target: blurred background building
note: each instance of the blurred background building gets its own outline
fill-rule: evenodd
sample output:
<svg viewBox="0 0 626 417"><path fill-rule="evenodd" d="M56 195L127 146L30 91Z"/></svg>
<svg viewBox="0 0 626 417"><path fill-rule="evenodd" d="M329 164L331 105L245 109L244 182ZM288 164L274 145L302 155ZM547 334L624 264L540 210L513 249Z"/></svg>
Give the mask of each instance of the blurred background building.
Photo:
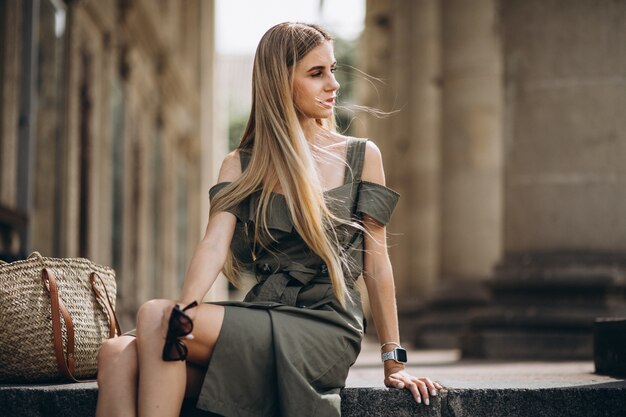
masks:
<svg viewBox="0 0 626 417"><path fill-rule="evenodd" d="M388 185L401 193L400 203L388 229L390 252L397 284L403 340L423 348L460 348L465 356L511 358L590 358L592 349L592 322L598 316L626 315L626 170L626 132L622 110L626 107L625 2L610 0L384 0L284 2L284 6L225 0L17 0L0 2L0 255L4 260L20 259L35 249L47 256L83 256L115 268L118 275L118 306L125 328L132 326L137 307L152 297L176 298L192 252L207 223L207 190L215 181L222 156L237 145L249 108L253 49L241 47L220 50L220 40L256 42L270 25L287 19L320 22L335 33L341 88L339 120L343 132L373 139L383 152ZM359 104L391 113L385 118L358 111ZM268 12L275 20L250 33ZM222 282L211 297L226 298L226 285Z"/></svg>
<svg viewBox="0 0 626 417"><path fill-rule="evenodd" d="M35 250L46 256L85 257L116 268L118 281L118 310L125 328L131 327L137 307L153 297L175 297L179 292L190 255L201 235L208 208L207 191L218 167L215 160L226 151L226 143L213 135L214 6L212 1L126 0L71 1L53 0L13 0L0 2L0 222L2 233L1 256L7 260L20 258Z"/></svg>
<svg viewBox="0 0 626 417"><path fill-rule="evenodd" d="M521 358L590 358L592 353L592 324L595 317L625 314L626 176L623 161L626 156L626 133L622 111L626 106L626 58L622 42L626 37L626 3L618 1L512 0L368 0L363 46L367 54L364 71L386 80L389 87L364 96L367 105L402 109L395 117L368 122L366 134L378 140L386 161L388 183L403 195L389 230L397 233L390 249L401 302L403 336L420 346L461 348L466 356Z"/></svg>

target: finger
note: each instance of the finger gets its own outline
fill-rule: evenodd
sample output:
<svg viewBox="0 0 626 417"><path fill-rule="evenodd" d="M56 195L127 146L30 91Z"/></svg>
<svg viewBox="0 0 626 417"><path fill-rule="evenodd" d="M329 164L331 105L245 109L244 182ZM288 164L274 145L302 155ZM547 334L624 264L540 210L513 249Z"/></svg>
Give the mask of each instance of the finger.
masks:
<svg viewBox="0 0 626 417"><path fill-rule="evenodd" d="M405 387L410 391L414 398L417 403L421 403L422 402L422 398L420 394L420 392L417 386L414 382L408 381L409 382L405 382Z"/></svg>
<svg viewBox="0 0 626 417"><path fill-rule="evenodd" d="M429 405L429 394L427 385L422 381L418 379L415 378L414 381L422 397L423 401L425 405Z"/></svg>
<svg viewBox="0 0 626 417"><path fill-rule="evenodd" d="M396 379L391 381L394 388L401 389L403 389L405 386L404 381L403 381Z"/></svg>
<svg viewBox="0 0 626 417"><path fill-rule="evenodd" d="M428 378L421 378L424 383L425 383L429 393L432 396L436 396L437 394L437 390L434 383Z"/></svg>
<svg viewBox="0 0 626 417"><path fill-rule="evenodd" d="M443 386L436 382L434 383L436 387L438 390L442 390L443 388Z"/></svg>

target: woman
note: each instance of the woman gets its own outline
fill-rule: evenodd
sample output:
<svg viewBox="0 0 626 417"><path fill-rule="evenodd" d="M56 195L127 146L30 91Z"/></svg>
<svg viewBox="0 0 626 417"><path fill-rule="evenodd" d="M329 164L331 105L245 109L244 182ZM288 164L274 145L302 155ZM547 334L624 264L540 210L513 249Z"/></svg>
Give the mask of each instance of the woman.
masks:
<svg viewBox="0 0 626 417"><path fill-rule="evenodd" d="M248 124L239 147L223 160L217 184L210 189L211 208L206 234L194 252L178 304L168 300L151 300L138 311L136 331L104 343L99 356L97 416L177 416L184 398L198 398L196 407L225 416L340 416L339 392L359 352L365 325L358 292L353 283L363 273L385 360L385 386L409 389L417 402L425 402L442 387L426 378L416 378L404 372L399 341L392 270L386 248L385 227L400 195L386 187L380 152L371 141L343 137L334 131L334 105L339 86L334 76L336 64L330 35L316 25L285 23L272 27L261 40L256 53L253 75L253 104ZM258 281L242 302L194 304L205 296L221 270L234 282L243 274L253 274Z"/></svg>

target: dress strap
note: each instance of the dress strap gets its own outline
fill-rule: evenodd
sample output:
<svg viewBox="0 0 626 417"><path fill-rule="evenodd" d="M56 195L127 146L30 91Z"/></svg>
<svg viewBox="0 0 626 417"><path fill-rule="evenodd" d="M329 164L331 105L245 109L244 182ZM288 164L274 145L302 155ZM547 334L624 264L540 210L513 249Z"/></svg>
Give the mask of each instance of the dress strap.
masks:
<svg viewBox="0 0 626 417"><path fill-rule="evenodd" d="M251 157L251 153L250 150L246 149L239 149L239 154L241 166L241 171L244 172L248 166Z"/></svg>
<svg viewBox="0 0 626 417"><path fill-rule="evenodd" d="M363 168L367 139L355 138L348 138L347 161L349 165L346 168L345 179L345 183L360 181Z"/></svg>

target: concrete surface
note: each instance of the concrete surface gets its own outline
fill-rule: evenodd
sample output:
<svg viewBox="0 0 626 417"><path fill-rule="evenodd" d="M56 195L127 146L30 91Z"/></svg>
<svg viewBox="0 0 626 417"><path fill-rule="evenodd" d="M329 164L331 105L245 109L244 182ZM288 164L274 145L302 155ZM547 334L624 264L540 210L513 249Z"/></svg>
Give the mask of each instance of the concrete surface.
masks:
<svg viewBox="0 0 626 417"><path fill-rule="evenodd" d="M415 403L407 390L390 390L383 387L382 370L376 345L366 344L358 360L349 375L346 388L342 393L342 416L347 417L394 417L417 416L466 417L626 417L626 380L594 374L594 362L523 362L459 361L459 351L409 351L411 366L407 369L416 375L427 376L439 382L447 388L431 401L430 406ZM0 385L0 417L93 417L97 393L97 383L82 384L16 385ZM181 416L209 417L207 413L195 412L187 403Z"/></svg>
<svg viewBox="0 0 626 417"><path fill-rule="evenodd" d="M425 376L437 381L449 389L537 389L591 387L618 386L626 389L626 383L623 379L595 374L593 361L565 361L561 362L535 361L527 361L459 360L460 353L456 350L445 351L409 351L409 362L408 371L414 375ZM366 344L349 375L346 386L351 388L360 387L383 387L383 373L377 346Z"/></svg>

